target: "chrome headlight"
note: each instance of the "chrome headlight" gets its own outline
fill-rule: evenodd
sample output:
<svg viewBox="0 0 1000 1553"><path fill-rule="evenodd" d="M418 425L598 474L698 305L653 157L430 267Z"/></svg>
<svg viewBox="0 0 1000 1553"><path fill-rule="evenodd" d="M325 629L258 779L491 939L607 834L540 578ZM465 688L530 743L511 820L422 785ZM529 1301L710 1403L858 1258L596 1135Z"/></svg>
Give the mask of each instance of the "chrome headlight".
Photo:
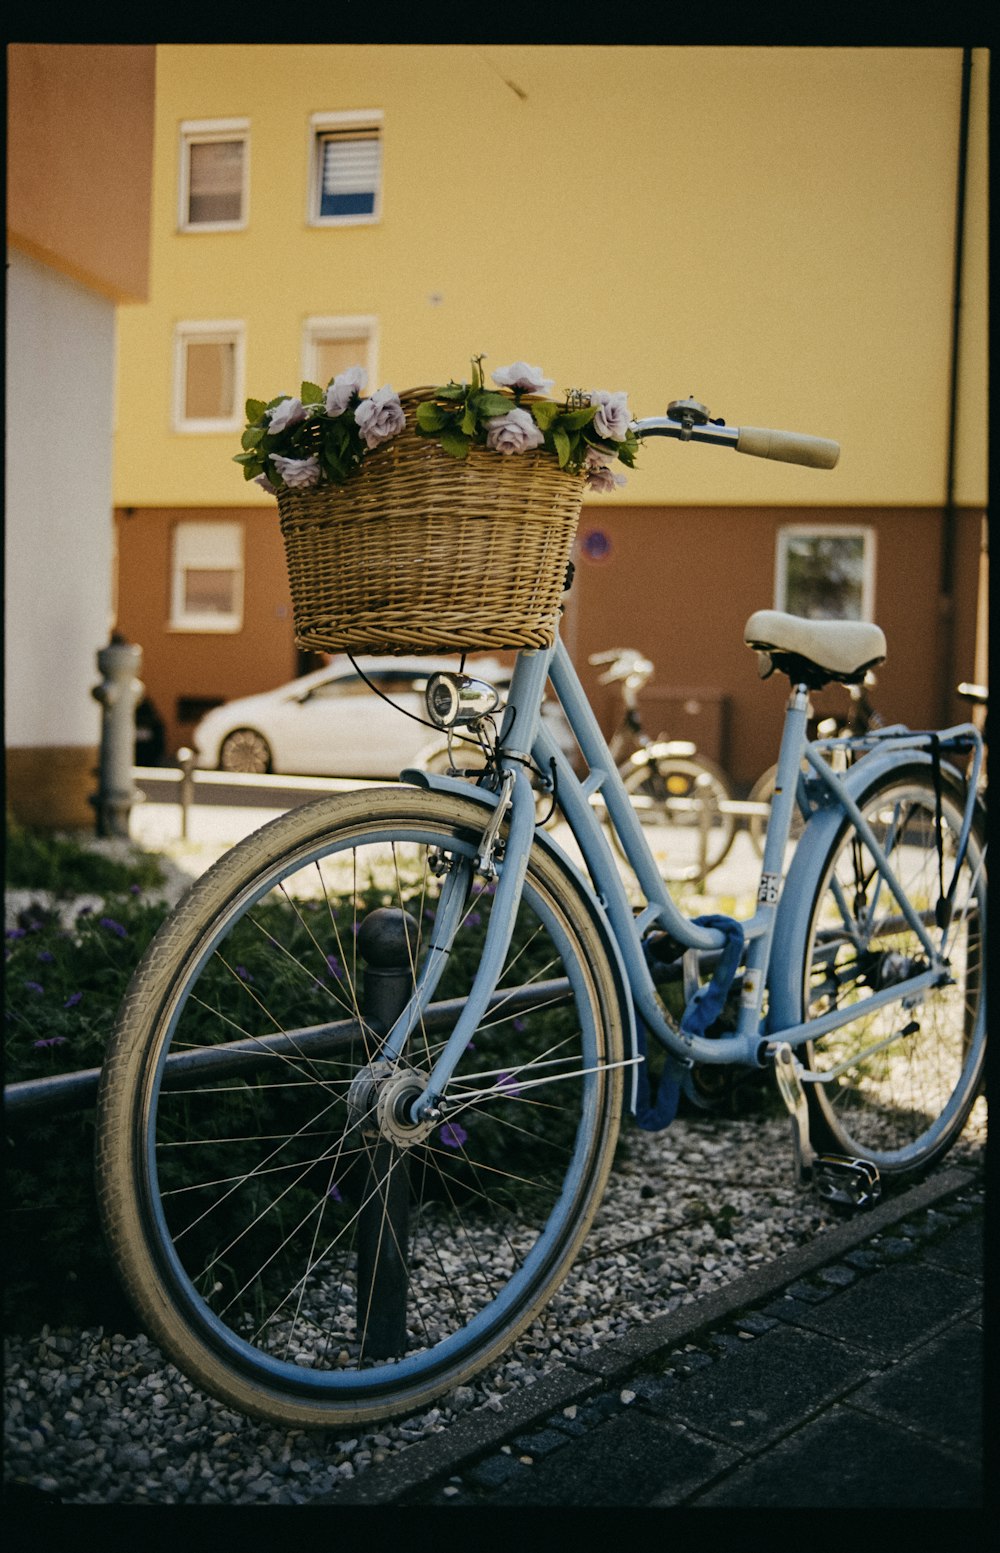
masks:
<svg viewBox="0 0 1000 1553"><path fill-rule="evenodd" d="M428 680L425 696L428 715L435 725L443 729L476 723L500 706L500 693L488 683L462 674L445 671L434 673Z"/></svg>

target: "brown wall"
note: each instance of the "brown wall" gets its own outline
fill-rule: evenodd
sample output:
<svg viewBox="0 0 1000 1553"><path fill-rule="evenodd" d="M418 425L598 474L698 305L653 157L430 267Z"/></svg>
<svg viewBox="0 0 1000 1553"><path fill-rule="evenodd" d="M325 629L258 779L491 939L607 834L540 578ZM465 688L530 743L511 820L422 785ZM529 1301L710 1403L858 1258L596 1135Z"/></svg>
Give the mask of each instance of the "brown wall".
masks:
<svg viewBox="0 0 1000 1553"><path fill-rule="evenodd" d="M658 670L643 698L648 723L674 737L692 737L725 767L736 784L747 786L775 759L788 685L783 675L759 683L755 657L743 644L743 625L754 610L773 607L775 542L777 527L792 522L870 524L876 528L875 618L887 634L888 657L878 672L873 701L886 718L916 727L935 725L938 593L942 514L934 509L655 509L612 507L584 511L580 535L599 528L611 542L607 560L592 562L582 553L577 565L565 636L599 716L607 723L615 713L614 692L597 685L597 671L587 665L588 654L617 645L634 646L653 660ZM955 562L955 680L973 677L980 512L958 513ZM846 692L831 686L813 698L818 716L847 708ZM957 722L968 717L968 707L956 697L950 713ZM710 695L728 698L721 710ZM685 701L698 705L695 713L684 711ZM719 745L713 748L713 728L719 729Z"/></svg>
<svg viewBox="0 0 1000 1553"><path fill-rule="evenodd" d="M282 542L276 515L271 509L166 509L118 510L115 515L117 544L117 630L143 648L142 678L146 691L166 725L168 754L189 740L194 723L178 720L178 701L193 698L223 701L276 686L295 676L297 662ZM205 633L170 630L171 529L178 521L209 521L213 518L244 523L244 588L243 629L237 632Z"/></svg>
<svg viewBox="0 0 1000 1553"><path fill-rule="evenodd" d="M148 279L156 47L12 44L7 49L8 94L7 229L10 241L36 258L116 301L147 299Z"/></svg>

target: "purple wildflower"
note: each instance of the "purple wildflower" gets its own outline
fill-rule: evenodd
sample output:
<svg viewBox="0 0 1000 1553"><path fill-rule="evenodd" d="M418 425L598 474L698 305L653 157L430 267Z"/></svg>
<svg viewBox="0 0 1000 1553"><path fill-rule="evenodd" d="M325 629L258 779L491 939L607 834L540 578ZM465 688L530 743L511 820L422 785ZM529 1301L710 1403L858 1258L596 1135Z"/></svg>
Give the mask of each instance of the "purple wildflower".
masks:
<svg viewBox="0 0 1000 1553"><path fill-rule="evenodd" d="M26 980L24 983L25 989L40 995L44 995L44 987L40 984L32 980Z"/></svg>
<svg viewBox="0 0 1000 1553"><path fill-rule="evenodd" d="M76 991L69 996L65 1001L63 1007L70 1008L77 1006L82 1000L83 995L81 991Z"/></svg>
<svg viewBox="0 0 1000 1553"><path fill-rule="evenodd" d="M37 958L40 963L54 963L55 958L51 951L48 950L38 951Z"/></svg>
<svg viewBox="0 0 1000 1553"><path fill-rule="evenodd" d="M343 968L337 956L331 953L326 956L326 962L330 976L336 980L343 980Z"/></svg>
<svg viewBox="0 0 1000 1553"><path fill-rule="evenodd" d="M99 919L99 925L118 937L123 938L128 936L126 928L114 919L107 917L103 917Z"/></svg>
<svg viewBox="0 0 1000 1553"><path fill-rule="evenodd" d="M234 968L237 976L241 979L248 982L253 982L254 978L247 968L241 964L237 964Z"/></svg>
<svg viewBox="0 0 1000 1553"><path fill-rule="evenodd" d="M464 1128L459 1123L445 1123L439 1130L439 1139L446 1147L458 1149L466 1142L468 1135Z"/></svg>
<svg viewBox="0 0 1000 1553"><path fill-rule="evenodd" d="M92 914L94 909L92 905L88 904L83 904L77 913L77 917L80 918Z"/></svg>
<svg viewBox="0 0 1000 1553"><path fill-rule="evenodd" d="M12 940L20 939L26 936L26 932L23 928L15 927L6 930L6 938Z"/></svg>
<svg viewBox="0 0 1000 1553"><path fill-rule="evenodd" d="M142 888L138 883L133 883L129 888L130 895L139 896L142 892Z"/></svg>
<svg viewBox="0 0 1000 1553"><path fill-rule="evenodd" d="M59 1035L51 1037L37 1040L33 1043L34 1048L41 1049L56 1047L66 1043L66 1037Z"/></svg>
<svg viewBox="0 0 1000 1553"><path fill-rule="evenodd" d="M326 1196L336 1202L340 1202L343 1200L341 1191L336 1183L332 1183L327 1192Z"/></svg>
<svg viewBox="0 0 1000 1553"><path fill-rule="evenodd" d="M468 926L473 926L473 927L481 925L482 919L481 913L477 911L471 911L468 915L466 920Z"/></svg>
<svg viewBox="0 0 1000 1553"><path fill-rule="evenodd" d="M512 1075L505 1071L498 1075L496 1087L512 1097L518 1096L521 1092L520 1086Z"/></svg>
<svg viewBox="0 0 1000 1553"><path fill-rule="evenodd" d="M513 1020L513 1029L518 1032L523 1032L526 1028L526 1023L524 1019L518 1017Z"/></svg>

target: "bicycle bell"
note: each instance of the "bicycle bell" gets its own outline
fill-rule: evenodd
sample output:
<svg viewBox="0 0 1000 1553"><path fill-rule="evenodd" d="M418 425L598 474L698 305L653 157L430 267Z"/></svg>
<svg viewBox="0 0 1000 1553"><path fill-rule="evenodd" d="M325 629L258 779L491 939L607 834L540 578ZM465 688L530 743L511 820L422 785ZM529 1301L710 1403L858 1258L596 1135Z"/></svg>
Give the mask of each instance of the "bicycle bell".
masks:
<svg viewBox="0 0 1000 1553"><path fill-rule="evenodd" d="M499 692L487 682L457 672L439 671L429 677L425 694L428 714L437 727L445 729L460 725L472 725L498 708L501 698Z"/></svg>

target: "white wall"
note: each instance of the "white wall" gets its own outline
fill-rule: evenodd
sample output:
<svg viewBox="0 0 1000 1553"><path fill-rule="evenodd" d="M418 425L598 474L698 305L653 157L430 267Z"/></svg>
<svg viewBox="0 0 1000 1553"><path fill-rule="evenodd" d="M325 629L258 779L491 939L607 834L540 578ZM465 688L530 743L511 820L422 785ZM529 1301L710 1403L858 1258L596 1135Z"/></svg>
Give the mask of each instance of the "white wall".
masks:
<svg viewBox="0 0 1000 1553"><path fill-rule="evenodd" d="M5 586L5 741L8 747L93 746L100 741L100 708L90 692L99 679L94 655L108 640L112 619L113 532L112 511L112 442L115 375L115 307L110 302L9 247L7 283Z"/></svg>

